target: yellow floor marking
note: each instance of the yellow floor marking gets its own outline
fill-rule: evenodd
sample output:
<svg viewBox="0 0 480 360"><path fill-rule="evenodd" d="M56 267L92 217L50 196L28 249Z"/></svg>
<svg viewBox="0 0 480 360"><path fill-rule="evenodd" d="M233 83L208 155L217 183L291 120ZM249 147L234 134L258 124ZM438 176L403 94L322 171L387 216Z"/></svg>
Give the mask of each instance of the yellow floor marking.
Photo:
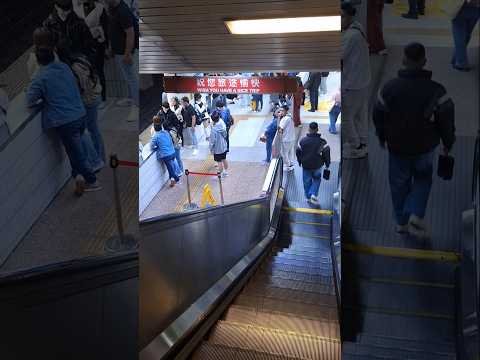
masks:
<svg viewBox="0 0 480 360"><path fill-rule="evenodd" d="M283 210L291 212L309 213L312 214L328 215L332 215L335 213L331 210L316 209L306 208L299 208L283 207Z"/></svg>
<svg viewBox="0 0 480 360"><path fill-rule="evenodd" d="M346 244L342 244L342 249L348 251L383 256L415 259L422 260L429 260L445 262L451 262L456 263L460 261L460 254L453 252L407 248L386 247L376 246L370 246L351 244Z"/></svg>

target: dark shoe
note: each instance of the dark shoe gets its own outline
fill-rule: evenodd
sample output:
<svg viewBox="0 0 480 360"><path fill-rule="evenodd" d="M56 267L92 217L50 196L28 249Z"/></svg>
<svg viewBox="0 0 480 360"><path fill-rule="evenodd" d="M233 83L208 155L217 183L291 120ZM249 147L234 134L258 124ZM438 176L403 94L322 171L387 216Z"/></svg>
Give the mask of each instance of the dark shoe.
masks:
<svg viewBox="0 0 480 360"><path fill-rule="evenodd" d="M419 9L418 12L419 15L424 16L425 14L425 9Z"/></svg>
<svg viewBox="0 0 480 360"><path fill-rule="evenodd" d="M453 65L453 68L459 71L466 72L467 72L471 71L471 67L467 66L461 66Z"/></svg>
<svg viewBox="0 0 480 360"><path fill-rule="evenodd" d="M307 111L311 112L316 112L316 110L314 109L311 109Z"/></svg>
<svg viewBox="0 0 480 360"><path fill-rule="evenodd" d="M80 175L77 175L75 178L75 185L74 194L78 197L82 196L85 190L86 185L85 182L84 178Z"/></svg>
<svg viewBox="0 0 480 360"><path fill-rule="evenodd" d="M416 14L407 13L400 15L404 18L409 19L418 19L418 15Z"/></svg>
<svg viewBox="0 0 480 360"><path fill-rule="evenodd" d="M98 182L97 180L95 183L86 183L85 186L84 191L87 192L93 192L101 190L102 188Z"/></svg>

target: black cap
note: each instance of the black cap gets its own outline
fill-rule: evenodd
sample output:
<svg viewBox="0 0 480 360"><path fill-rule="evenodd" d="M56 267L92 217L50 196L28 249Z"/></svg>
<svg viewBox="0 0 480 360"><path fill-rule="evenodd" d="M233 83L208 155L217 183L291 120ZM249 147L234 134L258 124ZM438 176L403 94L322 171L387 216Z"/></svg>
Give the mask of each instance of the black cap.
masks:
<svg viewBox="0 0 480 360"><path fill-rule="evenodd" d="M426 53L425 48L421 43L415 42L413 42L405 46L404 50L404 54L406 58L412 61L417 63L422 61L425 59Z"/></svg>
<svg viewBox="0 0 480 360"><path fill-rule="evenodd" d="M309 127L312 131L313 130L317 131L318 130L318 126L317 122L313 121L315 122L311 122L309 125Z"/></svg>

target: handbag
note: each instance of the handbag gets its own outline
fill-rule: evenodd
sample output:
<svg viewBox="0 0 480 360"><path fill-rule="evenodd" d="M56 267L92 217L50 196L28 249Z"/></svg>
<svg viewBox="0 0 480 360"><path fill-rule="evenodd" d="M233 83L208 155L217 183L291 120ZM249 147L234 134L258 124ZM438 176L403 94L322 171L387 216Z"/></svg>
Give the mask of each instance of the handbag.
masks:
<svg viewBox="0 0 480 360"><path fill-rule="evenodd" d="M447 1L443 1L442 4L441 8L444 13L451 19L454 19L458 14L462 7L465 2L465 0L449 0Z"/></svg>
<svg viewBox="0 0 480 360"><path fill-rule="evenodd" d="M453 176L454 164L454 159L452 156L448 155L444 155L440 154L439 157L438 162L437 175L441 178L445 180L451 180Z"/></svg>

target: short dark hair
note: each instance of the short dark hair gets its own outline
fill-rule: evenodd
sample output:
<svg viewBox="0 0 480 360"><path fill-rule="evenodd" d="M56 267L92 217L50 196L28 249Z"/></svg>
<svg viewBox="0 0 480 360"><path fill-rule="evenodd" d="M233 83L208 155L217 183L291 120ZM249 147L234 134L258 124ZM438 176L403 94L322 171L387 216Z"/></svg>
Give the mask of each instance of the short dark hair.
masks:
<svg viewBox="0 0 480 360"><path fill-rule="evenodd" d="M215 122L219 121L220 117L220 115L219 111L214 110L211 114L210 116L213 122Z"/></svg>
<svg viewBox="0 0 480 360"><path fill-rule="evenodd" d="M183 96L185 97L182 97L182 101L185 102L189 103L190 101L190 100L187 96Z"/></svg>
<svg viewBox="0 0 480 360"><path fill-rule="evenodd" d="M33 42L36 47L49 48L54 48L55 44L54 43L54 37L52 33L48 28L44 27L39 27L34 30L33 35Z"/></svg>
<svg viewBox="0 0 480 360"><path fill-rule="evenodd" d="M316 131L318 131L318 123L314 121L309 124L309 129Z"/></svg>
<svg viewBox="0 0 480 360"><path fill-rule="evenodd" d="M416 63L419 63L425 60L426 54L425 47L420 43L416 42L412 42L405 46L404 50L404 54L407 59Z"/></svg>
<svg viewBox="0 0 480 360"><path fill-rule="evenodd" d="M281 108L286 111L290 110L289 109L289 106L287 105L282 105Z"/></svg>
<svg viewBox="0 0 480 360"><path fill-rule="evenodd" d="M346 14L353 17L354 16L356 15L356 10L354 6L352 5L350 1L342 1L341 6L341 10Z"/></svg>
<svg viewBox="0 0 480 360"><path fill-rule="evenodd" d="M157 131L157 132L162 130L163 128L161 123L154 123L154 130Z"/></svg>
<svg viewBox="0 0 480 360"><path fill-rule="evenodd" d="M169 105L168 101L164 101L163 103L162 101L162 107L169 109L170 107L170 103Z"/></svg>
<svg viewBox="0 0 480 360"><path fill-rule="evenodd" d="M216 107L220 108L225 106L224 102L220 100L219 99L216 103Z"/></svg>
<svg viewBox="0 0 480 360"><path fill-rule="evenodd" d="M195 93L194 96L194 100L196 101L202 98L201 94L199 93Z"/></svg>
<svg viewBox="0 0 480 360"><path fill-rule="evenodd" d="M55 56L52 48L37 48L36 50L35 48L35 53L37 60L39 64L44 66L49 64L53 62L55 60Z"/></svg>

